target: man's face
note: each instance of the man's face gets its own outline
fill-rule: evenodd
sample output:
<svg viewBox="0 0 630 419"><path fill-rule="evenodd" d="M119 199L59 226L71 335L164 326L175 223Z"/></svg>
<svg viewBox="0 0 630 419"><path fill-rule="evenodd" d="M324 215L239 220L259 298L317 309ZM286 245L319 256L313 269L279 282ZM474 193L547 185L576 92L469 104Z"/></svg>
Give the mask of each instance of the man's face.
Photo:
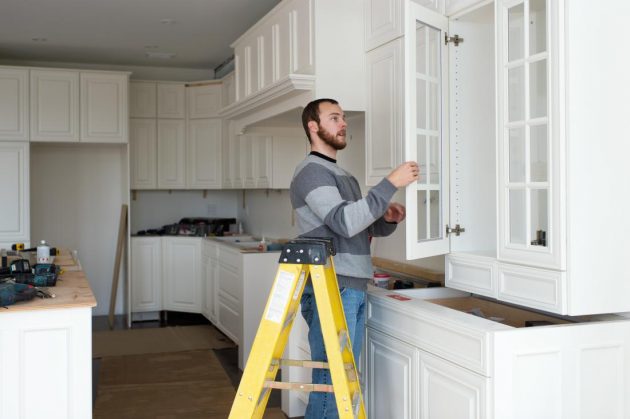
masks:
<svg viewBox="0 0 630 419"><path fill-rule="evenodd" d="M347 144L346 139L346 129L347 125L343 111L339 105L334 104L327 102L322 102L319 106L320 113L319 114L320 121L317 133L320 138L327 144L337 150L341 150L345 148Z"/></svg>

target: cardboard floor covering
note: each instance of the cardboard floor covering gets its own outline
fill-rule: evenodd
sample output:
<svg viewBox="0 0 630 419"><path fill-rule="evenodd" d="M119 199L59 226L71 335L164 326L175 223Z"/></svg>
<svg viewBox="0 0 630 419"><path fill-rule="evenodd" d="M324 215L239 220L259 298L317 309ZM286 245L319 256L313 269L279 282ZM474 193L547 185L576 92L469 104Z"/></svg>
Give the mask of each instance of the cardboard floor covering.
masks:
<svg viewBox="0 0 630 419"><path fill-rule="evenodd" d="M209 325L196 325L192 326L182 326L140 329L133 329L93 332L93 358L98 358L125 355L143 354L186 351L202 349L218 349L236 346L233 342L214 327Z"/></svg>

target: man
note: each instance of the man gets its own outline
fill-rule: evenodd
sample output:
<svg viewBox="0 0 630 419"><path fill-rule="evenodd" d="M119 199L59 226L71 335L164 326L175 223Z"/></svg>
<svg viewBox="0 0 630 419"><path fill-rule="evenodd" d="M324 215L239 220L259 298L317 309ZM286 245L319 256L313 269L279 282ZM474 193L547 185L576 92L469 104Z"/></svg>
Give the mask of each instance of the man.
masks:
<svg viewBox="0 0 630 419"><path fill-rule="evenodd" d="M395 230L397 224L405 219L405 209L403 205L389 202L397 189L418 180L418 165L414 162L403 163L369 191L366 197L362 197L359 185L355 178L336 164L337 152L346 147L346 123L343 111L336 100L330 99L319 99L309 103L303 111L302 121L312 152L297 166L290 188L290 198L297 215L298 228L301 236L310 237L332 237L336 253L334 259L338 282L355 361L359 360L363 338L365 321L364 312L367 282L374 276L371 262L369 236L387 236ZM301 301L301 311L309 327L309 338L312 360L327 361L312 285L307 283ZM333 393L311 392L304 419L339 418ZM313 383L332 384L329 370L313 369Z"/></svg>

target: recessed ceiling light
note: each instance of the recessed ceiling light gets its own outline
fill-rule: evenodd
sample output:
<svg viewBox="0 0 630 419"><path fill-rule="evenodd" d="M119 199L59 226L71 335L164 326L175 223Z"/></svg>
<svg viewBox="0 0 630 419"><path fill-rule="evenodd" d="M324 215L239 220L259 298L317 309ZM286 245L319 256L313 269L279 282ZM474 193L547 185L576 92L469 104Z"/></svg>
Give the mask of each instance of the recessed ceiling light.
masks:
<svg viewBox="0 0 630 419"><path fill-rule="evenodd" d="M46 42L47 40L47 38L41 37L36 37L32 38L32 41L37 42Z"/></svg>
<svg viewBox="0 0 630 419"><path fill-rule="evenodd" d="M166 59L172 59L176 55L175 53L163 52L146 52L146 56L149 58Z"/></svg>
<svg viewBox="0 0 630 419"><path fill-rule="evenodd" d="M161 22L159 23L167 25L171 25L175 23L175 20L171 18L165 18L159 21Z"/></svg>

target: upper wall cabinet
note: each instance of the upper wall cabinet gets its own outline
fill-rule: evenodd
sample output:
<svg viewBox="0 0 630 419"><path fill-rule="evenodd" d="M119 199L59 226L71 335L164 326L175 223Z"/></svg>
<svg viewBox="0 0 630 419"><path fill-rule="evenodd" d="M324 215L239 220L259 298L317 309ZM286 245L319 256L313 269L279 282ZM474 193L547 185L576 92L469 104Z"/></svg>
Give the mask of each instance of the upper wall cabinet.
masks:
<svg viewBox="0 0 630 419"><path fill-rule="evenodd" d="M128 143L128 121L129 117L128 104L128 86L129 82L127 74L117 74L82 72L80 77L81 105L81 141L86 142L111 143Z"/></svg>
<svg viewBox="0 0 630 419"><path fill-rule="evenodd" d="M157 118L157 86L155 82L133 81L129 83L130 97L130 118Z"/></svg>
<svg viewBox="0 0 630 419"><path fill-rule="evenodd" d="M244 34L233 44L235 59L236 102L222 109L222 115L231 118L240 118L253 113L252 121L261 120L300 106L317 97L333 97L340 101L345 110L365 110L364 86L363 27L363 0L347 0L342 2L331 0L284 0Z"/></svg>
<svg viewBox="0 0 630 419"><path fill-rule="evenodd" d="M412 1L404 2L404 36L373 49L368 55L397 48L394 44L402 42L402 61L402 67L393 73L403 74L402 90L395 92L373 86L369 102L387 101L400 95L401 117L394 106L387 116L366 112L366 130L371 130L378 118L402 124L402 160L417 160L421 173L420 180L406 188L406 246L408 259L447 253L447 286L546 311L574 315L630 311L630 286L623 260L630 251L630 244L618 238L619 231L630 231L630 220L626 217L630 204L624 194L630 145L618 139L628 137L627 108L630 87L619 83L625 72L606 43L621 35L622 17L630 8L624 1L576 7L571 1L531 0L504 0L469 7L450 19ZM373 154L380 150L396 150L398 141L366 133ZM609 14L611 5L621 13Z"/></svg>
<svg viewBox="0 0 630 419"><path fill-rule="evenodd" d="M222 84L221 88L222 92L222 106L226 107L233 104L236 100L236 84L234 72L232 72L222 78Z"/></svg>
<svg viewBox="0 0 630 419"><path fill-rule="evenodd" d="M22 242L28 244L30 240L30 231L29 166L29 143L22 141L14 142L0 141L0 180L0 196L4 197L0 201L0 248L10 248L11 244Z"/></svg>
<svg viewBox="0 0 630 419"><path fill-rule="evenodd" d="M31 134L31 141L62 142L78 142L80 137L79 122L79 110L80 106L79 93L79 72L70 70L36 69L30 70L31 78L31 98L30 102Z"/></svg>
<svg viewBox="0 0 630 419"><path fill-rule="evenodd" d="M222 98L222 86L220 81L213 82L205 82L198 84L189 84L186 89L188 101L188 113L188 119L213 118L218 117L218 114L221 108Z"/></svg>
<svg viewBox="0 0 630 419"><path fill-rule="evenodd" d="M0 67L0 141L4 140L11 141L29 141L28 111L29 93L29 69L10 67Z"/></svg>
<svg viewBox="0 0 630 419"><path fill-rule="evenodd" d="M184 83L166 83L162 82L157 85L157 118L182 119L186 118L186 87Z"/></svg>
<svg viewBox="0 0 630 419"><path fill-rule="evenodd" d="M30 69L30 113L31 141L52 142L75 142L126 143L128 139L128 73L42 69Z"/></svg>

